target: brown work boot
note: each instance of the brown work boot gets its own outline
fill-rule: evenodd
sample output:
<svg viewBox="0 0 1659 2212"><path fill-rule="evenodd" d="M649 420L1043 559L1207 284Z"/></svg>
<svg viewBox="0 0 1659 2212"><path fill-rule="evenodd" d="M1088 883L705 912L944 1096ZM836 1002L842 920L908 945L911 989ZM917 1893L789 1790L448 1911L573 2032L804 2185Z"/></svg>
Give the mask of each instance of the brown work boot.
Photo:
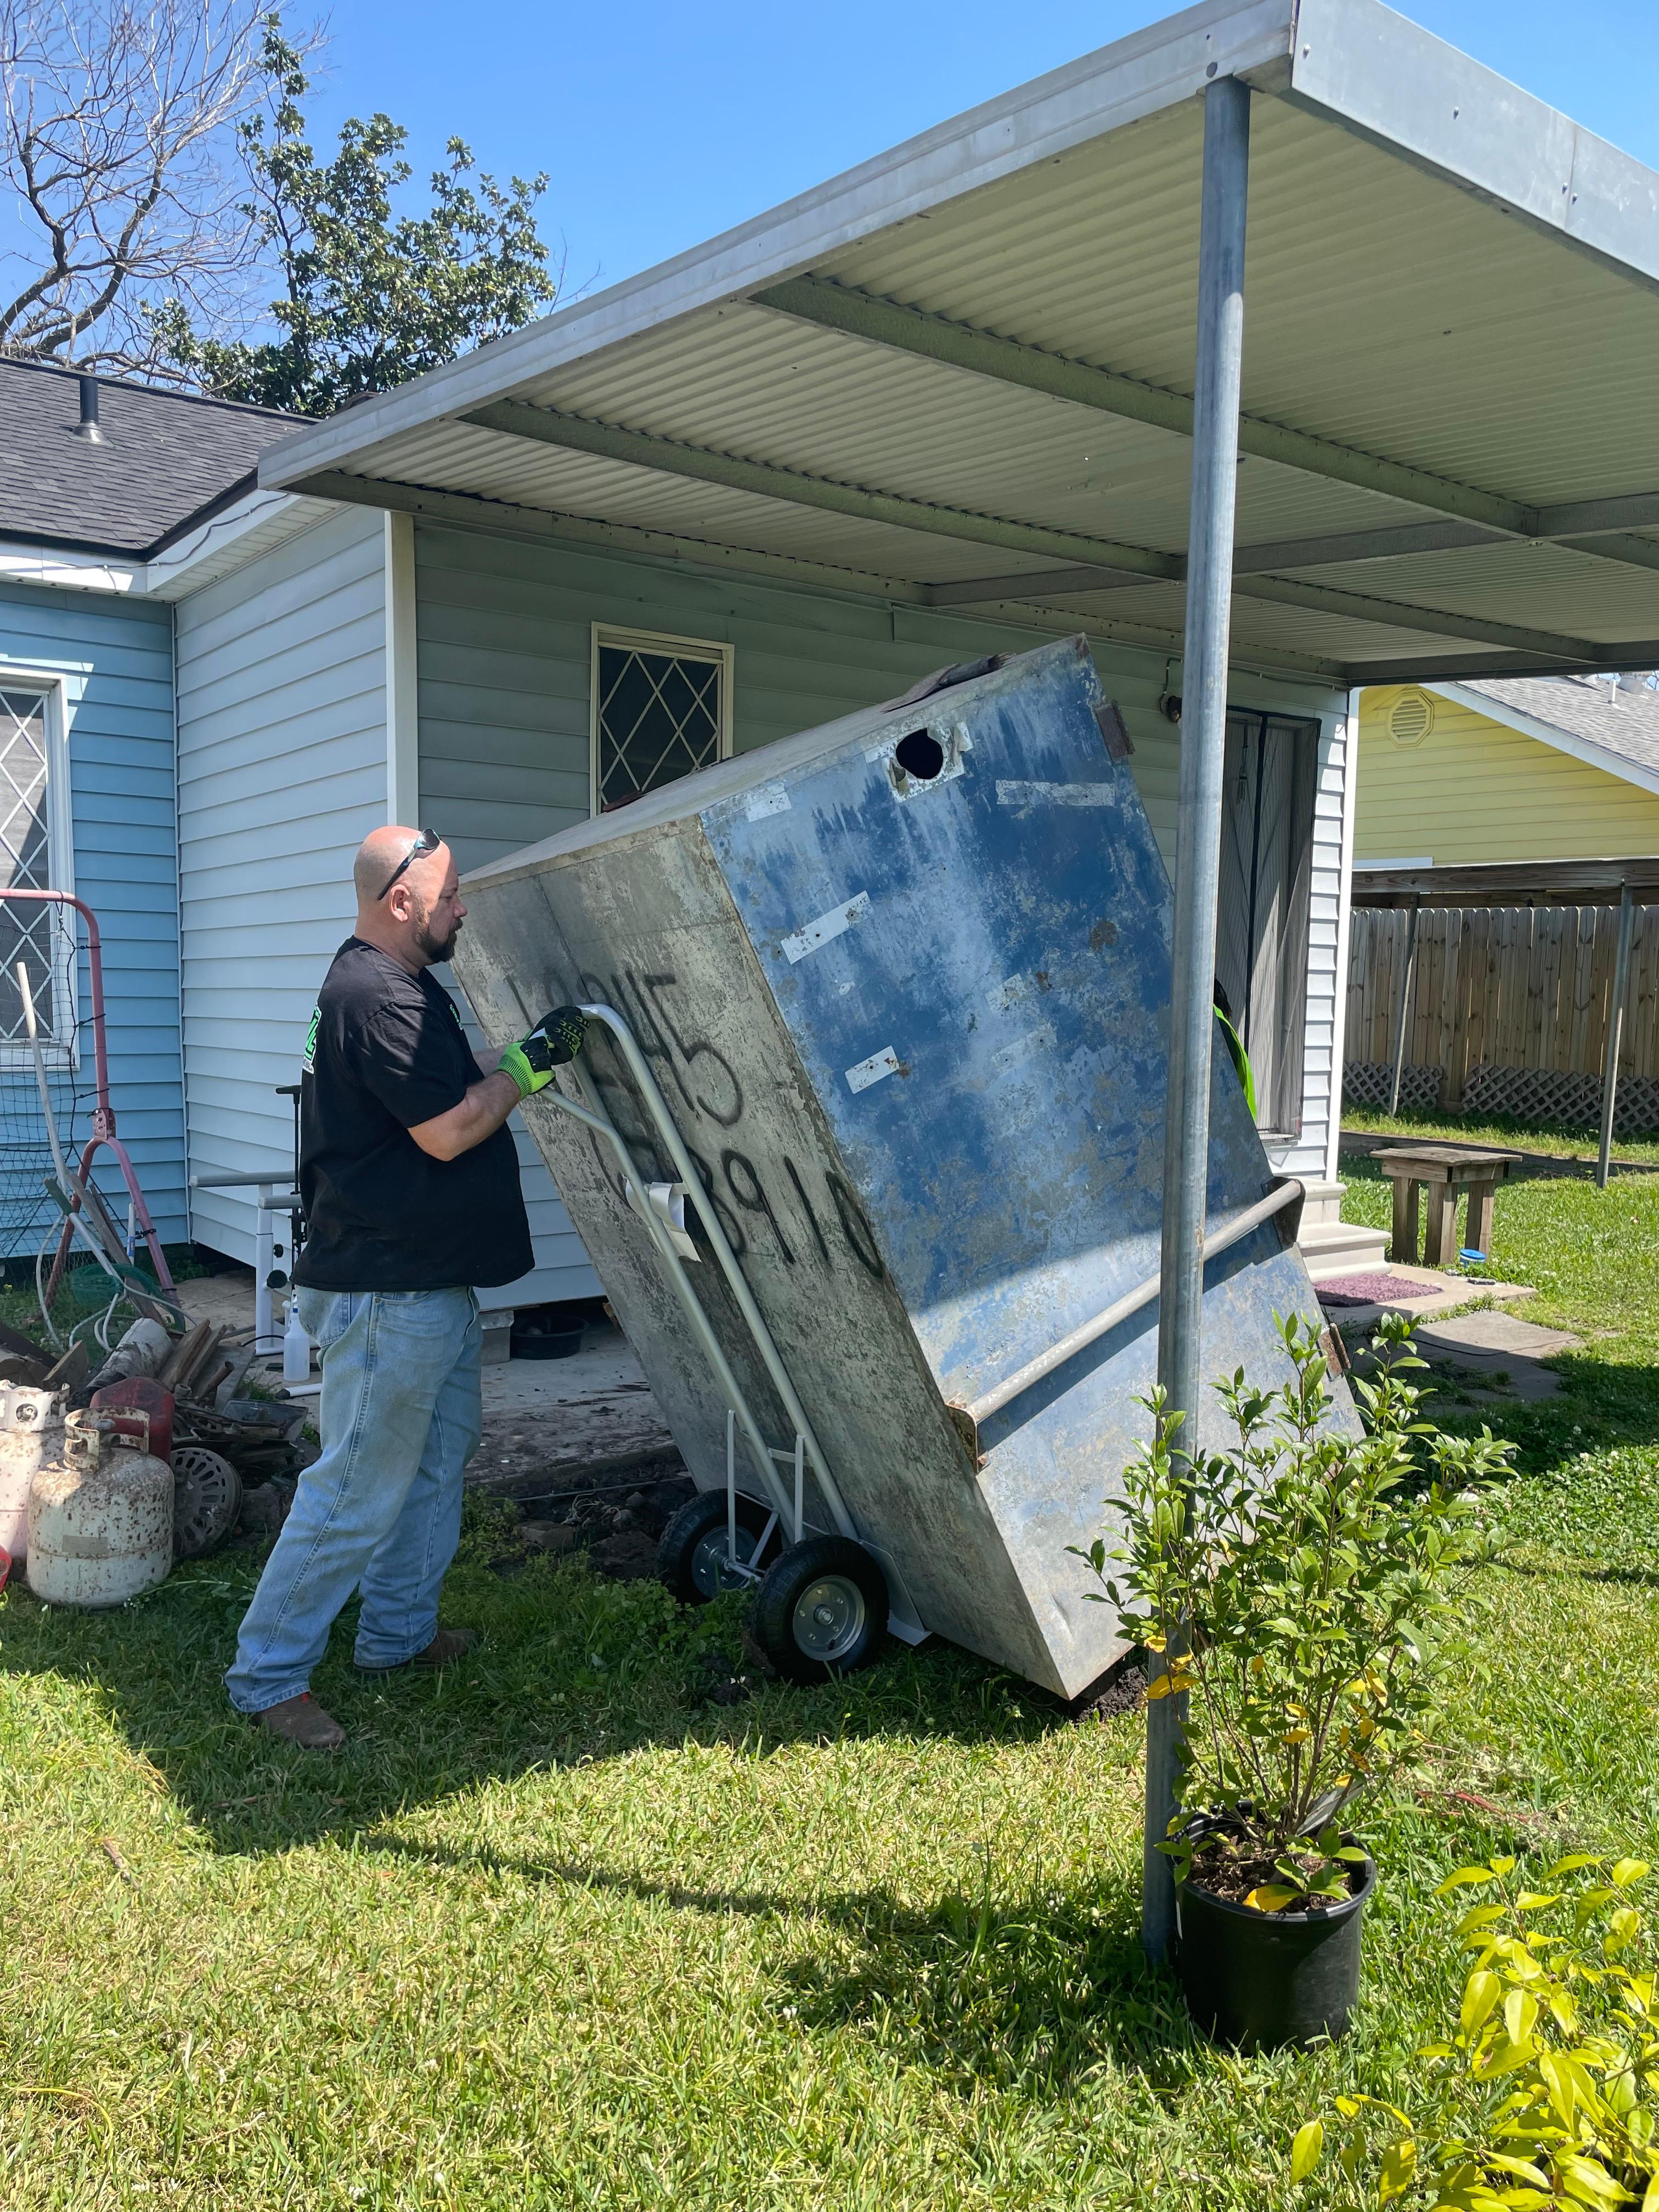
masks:
<svg viewBox="0 0 1659 2212"><path fill-rule="evenodd" d="M373 1675L389 1674L410 1666L429 1671L437 1670L464 1656L477 1641L477 1632L471 1629L440 1629L428 1645L408 1659L391 1667L368 1667L354 1661L357 1672Z"/></svg>
<svg viewBox="0 0 1659 2212"><path fill-rule="evenodd" d="M256 1726L283 1741L309 1750L332 1750L340 1747L347 1741L344 1729L305 1692L249 1717Z"/></svg>

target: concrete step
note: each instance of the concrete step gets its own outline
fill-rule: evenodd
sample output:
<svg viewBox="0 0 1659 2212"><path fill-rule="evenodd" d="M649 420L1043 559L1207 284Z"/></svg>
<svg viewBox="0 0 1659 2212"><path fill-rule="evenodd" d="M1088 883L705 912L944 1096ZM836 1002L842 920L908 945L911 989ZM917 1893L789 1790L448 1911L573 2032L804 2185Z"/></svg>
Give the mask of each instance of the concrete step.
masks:
<svg viewBox="0 0 1659 2212"><path fill-rule="evenodd" d="M1386 1231L1339 1220L1304 1224L1297 1243L1310 1277L1315 1283L1334 1276L1379 1268L1384 1264L1389 1239Z"/></svg>

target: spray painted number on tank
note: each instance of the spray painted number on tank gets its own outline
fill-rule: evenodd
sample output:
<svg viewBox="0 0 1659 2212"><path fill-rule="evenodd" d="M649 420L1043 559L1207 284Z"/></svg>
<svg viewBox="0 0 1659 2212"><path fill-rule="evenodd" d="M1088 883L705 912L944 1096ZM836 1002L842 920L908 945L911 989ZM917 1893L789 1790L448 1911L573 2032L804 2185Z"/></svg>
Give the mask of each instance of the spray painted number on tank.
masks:
<svg viewBox="0 0 1659 2212"><path fill-rule="evenodd" d="M720 1175L732 1203L728 1206L708 1161L688 1146L691 1163L738 1261L757 1248L732 1208L748 1217L752 1230L763 1222L770 1245L786 1265L833 1267L837 1261L824 1224L831 1213L847 1255L875 1281L885 1281L886 1272L868 1221L854 1192L837 1175L822 1170L824 1197L815 1205L795 1160L784 1155L781 1164L793 1197L793 1209L775 1203L753 1159L736 1148L725 1147L720 1155ZM647 1154L657 1179L672 1180L673 1170L653 1150L648 1133L630 1133L617 1106L633 1104L627 1093L605 1097L606 1106L636 1158ZM623 1180L607 1147L590 1131L589 1139L598 1171L624 1206ZM792 1225L797 1215L805 1227L786 1228L786 1211ZM688 1229L696 1229L688 1212Z"/></svg>
<svg viewBox="0 0 1659 2212"><path fill-rule="evenodd" d="M733 1127L742 1117L744 1102L741 1085L729 1061L709 1038L682 1031L665 1004L667 994L681 988L672 972L636 975L632 969L605 979L584 971L579 985L585 1000L609 1003L627 1019L646 1057L665 1066L683 1101L726 1128Z"/></svg>
<svg viewBox="0 0 1659 2212"><path fill-rule="evenodd" d="M764 1224L769 1242L787 1266L836 1264L826 1224L833 1218L839 1244L859 1268L879 1282L887 1273L867 1220L851 1189L829 1170L821 1170L824 1194L814 1204L799 1167L786 1155L781 1161L793 1195L793 1206L770 1192L752 1158L729 1144L720 1150L718 1176L708 1159L688 1144L692 1163L737 1258L745 1257L753 1242L738 1215L747 1218L750 1232ZM685 1103L728 1131L742 1120L745 1103L742 1085L731 1064L710 1041L681 1027L664 1004L668 994L681 988L673 974L637 975L630 969L605 979L584 972L578 985L584 999L611 1004L629 1020L644 1055L668 1074ZM661 1153L654 1127L641 1112L629 1084L601 1062L609 1056L602 1045L589 1073L635 1158L652 1180L674 1181L675 1165ZM606 1146L589 1132L595 1166L624 1206L623 1178Z"/></svg>

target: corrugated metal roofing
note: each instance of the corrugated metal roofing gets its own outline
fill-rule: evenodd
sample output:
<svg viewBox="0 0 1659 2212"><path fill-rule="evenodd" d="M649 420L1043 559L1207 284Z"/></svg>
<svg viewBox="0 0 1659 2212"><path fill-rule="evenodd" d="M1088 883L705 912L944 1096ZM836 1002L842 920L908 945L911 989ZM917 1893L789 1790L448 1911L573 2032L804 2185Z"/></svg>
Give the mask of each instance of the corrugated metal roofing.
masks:
<svg viewBox="0 0 1659 2212"><path fill-rule="evenodd" d="M262 465L262 481L394 504L412 486L666 533L684 544L823 563L863 590L875 575L921 592L982 580L987 607L1015 592L1036 621L1072 617L1178 648L1184 611L1179 575L1083 590L1067 567L1182 554L1187 534L1190 445L1180 429L1088 403L1125 392L1042 388L1070 363L1149 386L1136 408L1191 392L1204 86L1216 69L1243 75L1254 88L1243 399L1246 416L1325 442L1296 465L1249 451L1240 465L1234 634L1239 651L1355 679L1659 661L1659 179L1370 0L1213 0L937 130L724 238L299 439ZM1446 521L1474 500L1489 526L1405 549L1305 543ZM1583 537L1607 519L1535 511L1647 494L1626 536ZM1020 348L952 365L963 326ZM503 399L542 410L481 426L463 418ZM820 287L769 301L771 285L805 275ZM876 327L868 301L915 312Z"/></svg>

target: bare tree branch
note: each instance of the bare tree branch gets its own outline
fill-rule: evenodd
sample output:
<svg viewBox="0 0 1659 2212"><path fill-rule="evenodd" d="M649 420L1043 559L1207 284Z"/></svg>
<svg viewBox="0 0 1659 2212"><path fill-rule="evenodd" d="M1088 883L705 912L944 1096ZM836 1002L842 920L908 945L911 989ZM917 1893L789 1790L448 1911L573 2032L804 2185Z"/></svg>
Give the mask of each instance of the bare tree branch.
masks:
<svg viewBox="0 0 1659 2212"><path fill-rule="evenodd" d="M258 310L248 288L264 240L251 206L237 132L268 89L263 55L269 0L0 0L0 355L178 377L153 320L153 310L173 300L204 327L234 337Z"/></svg>

